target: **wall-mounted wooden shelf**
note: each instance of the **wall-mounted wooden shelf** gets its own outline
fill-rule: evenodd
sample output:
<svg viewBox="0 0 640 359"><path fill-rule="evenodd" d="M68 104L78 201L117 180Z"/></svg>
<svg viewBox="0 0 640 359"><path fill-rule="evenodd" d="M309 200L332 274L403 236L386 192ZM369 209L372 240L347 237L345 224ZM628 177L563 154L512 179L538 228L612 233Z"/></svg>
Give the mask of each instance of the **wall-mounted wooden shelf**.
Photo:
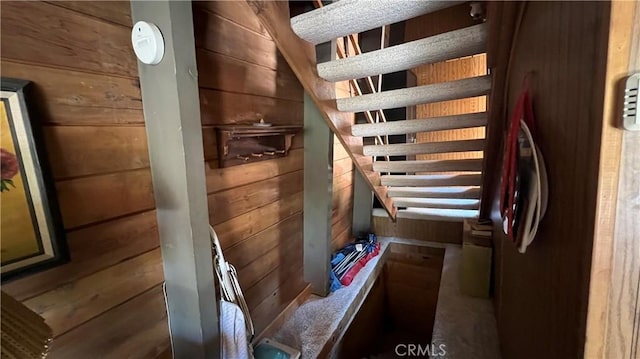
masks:
<svg viewBox="0 0 640 359"><path fill-rule="evenodd" d="M277 126L263 127L248 125L227 125L216 127L219 162L221 168L254 162L262 161L280 157L287 157L292 143L292 139L302 128L302 126L289 126L285 125Z"/></svg>

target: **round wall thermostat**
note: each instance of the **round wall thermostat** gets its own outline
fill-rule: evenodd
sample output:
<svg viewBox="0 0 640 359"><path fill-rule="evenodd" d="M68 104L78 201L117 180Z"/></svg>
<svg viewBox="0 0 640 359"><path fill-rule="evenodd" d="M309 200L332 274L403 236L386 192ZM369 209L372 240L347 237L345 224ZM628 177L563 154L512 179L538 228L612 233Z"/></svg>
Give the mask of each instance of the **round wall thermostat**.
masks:
<svg viewBox="0 0 640 359"><path fill-rule="evenodd" d="M154 24L143 21L139 21L133 26L132 33L132 44L137 57L142 63L153 65L157 64L162 60L164 53L164 40L158 27Z"/></svg>

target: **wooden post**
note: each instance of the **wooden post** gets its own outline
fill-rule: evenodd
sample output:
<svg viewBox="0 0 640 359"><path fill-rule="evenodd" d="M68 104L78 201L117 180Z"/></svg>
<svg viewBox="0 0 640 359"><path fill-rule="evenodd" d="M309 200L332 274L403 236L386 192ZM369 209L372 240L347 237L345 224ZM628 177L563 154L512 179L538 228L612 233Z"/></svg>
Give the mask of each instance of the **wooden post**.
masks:
<svg viewBox="0 0 640 359"><path fill-rule="evenodd" d="M166 287L168 316L173 351L175 358L220 358L220 345L217 308L209 230L207 197L205 181L202 131L201 126L191 2L162 0L153 2L141 1L131 1L133 22L146 21L156 24L163 34L165 45L165 55L158 65L138 64L150 158Z"/></svg>
<svg viewBox="0 0 640 359"><path fill-rule="evenodd" d="M353 206L353 212L352 233L356 236L361 233L367 233L371 231L371 227L373 199L373 193L365 180L359 172L354 171L354 183Z"/></svg>

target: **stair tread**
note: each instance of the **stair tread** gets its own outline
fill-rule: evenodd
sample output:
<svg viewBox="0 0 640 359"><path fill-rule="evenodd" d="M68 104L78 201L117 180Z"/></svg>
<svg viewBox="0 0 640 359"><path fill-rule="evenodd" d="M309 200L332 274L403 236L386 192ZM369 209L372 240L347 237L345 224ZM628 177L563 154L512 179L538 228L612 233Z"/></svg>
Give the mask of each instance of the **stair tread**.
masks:
<svg viewBox="0 0 640 359"><path fill-rule="evenodd" d="M470 140L447 141L439 142L417 143L407 143L383 145L368 145L363 147L363 154L369 156L389 156L412 155L424 154L447 153L473 151L481 151L484 149L485 139L472 139Z"/></svg>
<svg viewBox="0 0 640 359"><path fill-rule="evenodd" d="M465 199L443 198L420 198L396 197L394 200L394 206L397 207L425 208L442 209L477 209L479 205L479 199Z"/></svg>
<svg viewBox="0 0 640 359"><path fill-rule="evenodd" d="M319 76L329 81L335 82L360 78L410 69L426 64L434 63L456 58L478 54L486 51L487 26L485 23L425 38L390 47L328 62L320 63L317 67Z"/></svg>
<svg viewBox="0 0 640 359"><path fill-rule="evenodd" d="M481 183L481 174L460 174L458 175L384 175L380 176L381 184L385 186L411 186L432 187L436 186L440 187L461 186L479 186Z"/></svg>
<svg viewBox="0 0 640 359"><path fill-rule="evenodd" d="M479 210L451 209L414 208L410 208L398 210L397 214L397 218L423 219L424 220L436 220L449 221L462 222L466 219L471 219L478 218Z"/></svg>
<svg viewBox="0 0 640 359"><path fill-rule="evenodd" d="M476 113L419 119L395 121L367 124L357 124L352 126L352 136L368 137L386 135L397 135L413 133L457 129L477 127L485 126L487 122L487 115L485 111Z"/></svg>
<svg viewBox="0 0 640 359"><path fill-rule="evenodd" d="M388 187L388 196L396 198L402 197L415 198L455 198L476 199L480 199L480 187L464 186L453 187L449 186L450 187Z"/></svg>
<svg viewBox="0 0 640 359"><path fill-rule="evenodd" d="M461 1L413 1L379 0L368 2L365 7L360 0L341 0L312 11L291 18L291 28L301 38L314 44L318 44L351 34L359 33L364 31L402 21L462 3Z"/></svg>
<svg viewBox="0 0 640 359"><path fill-rule="evenodd" d="M491 88L491 76L485 75L446 82L412 87L386 91L358 96L339 99L335 100L339 111L348 112L358 112L382 109L397 108L416 105L487 95Z"/></svg>
<svg viewBox="0 0 640 359"><path fill-rule="evenodd" d="M478 172L482 171L483 159L460 159L458 160L419 160L397 161L377 161L373 163L373 170L379 172L470 172Z"/></svg>

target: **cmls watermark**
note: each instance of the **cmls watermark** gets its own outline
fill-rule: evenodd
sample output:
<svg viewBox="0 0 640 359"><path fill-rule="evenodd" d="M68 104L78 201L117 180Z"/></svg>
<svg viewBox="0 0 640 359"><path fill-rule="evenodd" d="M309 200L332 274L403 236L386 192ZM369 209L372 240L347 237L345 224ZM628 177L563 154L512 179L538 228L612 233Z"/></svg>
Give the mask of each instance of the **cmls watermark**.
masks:
<svg viewBox="0 0 640 359"><path fill-rule="evenodd" d="M445 357L447 353L445 344L416 344L411 343L407 344L400 344L396 345L395 350L395 354L400 357Z"/></svg>

